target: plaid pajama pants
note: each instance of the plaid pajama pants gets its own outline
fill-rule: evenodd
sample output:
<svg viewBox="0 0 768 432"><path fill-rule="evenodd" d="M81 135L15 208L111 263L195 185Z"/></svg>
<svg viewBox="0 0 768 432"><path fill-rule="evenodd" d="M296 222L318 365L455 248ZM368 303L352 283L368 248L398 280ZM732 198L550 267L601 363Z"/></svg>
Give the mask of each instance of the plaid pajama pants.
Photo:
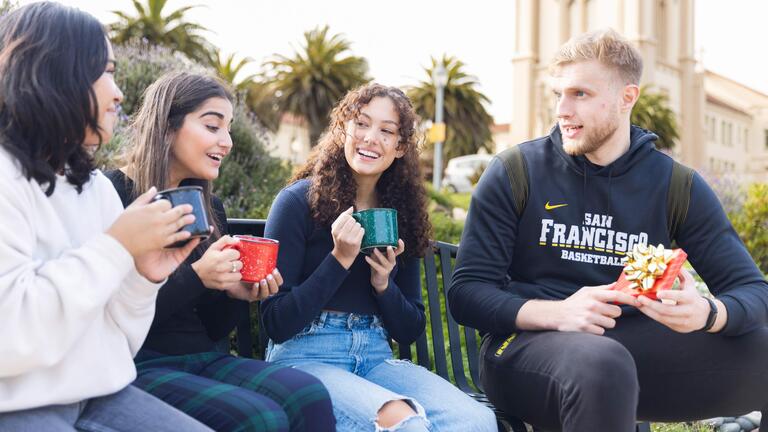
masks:
<svg viewBox="0 0 768 432"><path fill-rule="evenodd" d="M302 371L257 360L241 358L218 352L208 352L177 356L167 356L142 349L136 358L138 376L134 385L161 399L217 431L335 431L335 421L328 392L318 379Z"/></svg>

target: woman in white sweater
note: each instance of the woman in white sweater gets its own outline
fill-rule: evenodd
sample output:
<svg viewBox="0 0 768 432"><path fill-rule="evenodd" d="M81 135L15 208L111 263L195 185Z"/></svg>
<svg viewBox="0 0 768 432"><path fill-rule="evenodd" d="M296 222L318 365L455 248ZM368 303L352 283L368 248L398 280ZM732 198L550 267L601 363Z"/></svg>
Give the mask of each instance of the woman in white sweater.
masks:
<svg viewBox="0 0 768 432"><path fill-rule="evenodd" d="M195 240L182 249L163 248L190 235L178 229L194 220L189 205L172 208L166 200L151 201L156 191L150 189L125 210L109 180L93 168L91 152L110 139L122 94L114 81L115 60L101 24L91 16L73 8L45 2L24 6L0 19L0 329L0 430L31 431L113 430L200 431L208 428L142 391L128 385L137 375L132 359L143 342L153 318L156 294L162 283L196 245Z"/></svg>

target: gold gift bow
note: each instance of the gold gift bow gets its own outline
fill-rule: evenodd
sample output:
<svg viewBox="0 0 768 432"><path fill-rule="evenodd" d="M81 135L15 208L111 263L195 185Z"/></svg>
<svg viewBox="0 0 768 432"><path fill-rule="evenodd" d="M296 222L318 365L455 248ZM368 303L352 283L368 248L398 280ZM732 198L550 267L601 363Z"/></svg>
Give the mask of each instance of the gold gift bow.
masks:
<svg viewBox="0 0 768 432"><path fill-rule="evenodd" d="M657 278L662 276L673 256L673 250L667 249L661 244L657 246L648 246L644 244L637 244L633 248L622 261L625 266L623 270L626 278L630 283L628 289L640 289L646 292L652 288Z"/></svg>

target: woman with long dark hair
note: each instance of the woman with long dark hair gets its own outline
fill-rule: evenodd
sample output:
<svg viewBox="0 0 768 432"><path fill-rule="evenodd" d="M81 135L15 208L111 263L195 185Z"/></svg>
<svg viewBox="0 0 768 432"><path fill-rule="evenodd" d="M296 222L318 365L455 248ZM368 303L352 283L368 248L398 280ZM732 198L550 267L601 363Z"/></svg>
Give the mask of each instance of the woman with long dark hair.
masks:
<svg viewBox="0 0 768 432"><path fill-rule="evenodd" d="M426 318L421 298L419 258L429 245L430 226L426 208L427 200L419 166L419 154L415 130L417 117L408 98L398 88L369 84L348 93L332 111L330 125L307 162L275 199L266 224L266 236L281 241L278 263L283 271L284 283L277 294L262 302L263 322L270 338L267 360L306 371L318 377L329 390L339 431L398 430L416 431L437 430L484 431L496 430L495 418L492 412L437 375L409 362L392 359L388 338L404 343L413 343L424 331ZM359 253L364 230L352 215L353 209L362 210L373 208L396 209L400 237L397 247L374 251L369 257Z"/></svg>
<svg viewBox="0 0 768 432"><path fill-rule="evenodd" d="M178 229L194 221L190 206L173 207L167 202L151 202L157 190L149 188L125 211L108 179L94 169L91 153L111 138L122 94L114 82L115 60L103 28L93 17L70 7L44 2L22 7L0 18L0 238L0 326L4 330L0 350L0 430L29 431L113 430L128 431L202 431L208 428L158 399L130 385L137 373L132 359L142 343L153 319L155 299L161 284L198 243L193 241L183 248L165 249L167 245L189 238L189 234Z"/></svg>
<svg viewBox="0 0 768 432"><path fill-rule="evenodd" d="M305 372L256 360L239 358L215 349L216 343L229 335L246 305L242 302L261 300L276 292L283 279L277 269L257 284L241 283L239 252L226 247L238 242L227 234L227 218L222 203L211 191L211 182L216 179L233 146L229 131L233 115L232 94L217 80L207 76L182 72L172 72L163 76L147 88L140 108L135 115L125 168L107 173L126 206L149 184L164 188L193 185L202 187L207 215L214 225L211 237L197 247L162 288L157 300L157 312L148 336L136 359L139 375L135 385L166 401L218 431L333 431L335 424L328 393L318 380Z"/></svg>

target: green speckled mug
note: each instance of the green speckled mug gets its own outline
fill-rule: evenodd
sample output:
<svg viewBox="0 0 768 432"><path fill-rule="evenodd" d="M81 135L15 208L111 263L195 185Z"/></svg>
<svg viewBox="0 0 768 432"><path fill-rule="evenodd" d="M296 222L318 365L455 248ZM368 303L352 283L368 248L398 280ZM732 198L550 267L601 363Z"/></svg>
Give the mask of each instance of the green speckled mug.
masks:
<svg viewBox="0 0 768 432"><path fill-rule="evenodd" d="M380 248L383 252L387 246L398 247L398 235L397 212L395 209L385 208L372 208L356 212L352 214L353 218L364 228L365 232L361 246L361 252L365 254L371 254L374 248Z"/></svg>

